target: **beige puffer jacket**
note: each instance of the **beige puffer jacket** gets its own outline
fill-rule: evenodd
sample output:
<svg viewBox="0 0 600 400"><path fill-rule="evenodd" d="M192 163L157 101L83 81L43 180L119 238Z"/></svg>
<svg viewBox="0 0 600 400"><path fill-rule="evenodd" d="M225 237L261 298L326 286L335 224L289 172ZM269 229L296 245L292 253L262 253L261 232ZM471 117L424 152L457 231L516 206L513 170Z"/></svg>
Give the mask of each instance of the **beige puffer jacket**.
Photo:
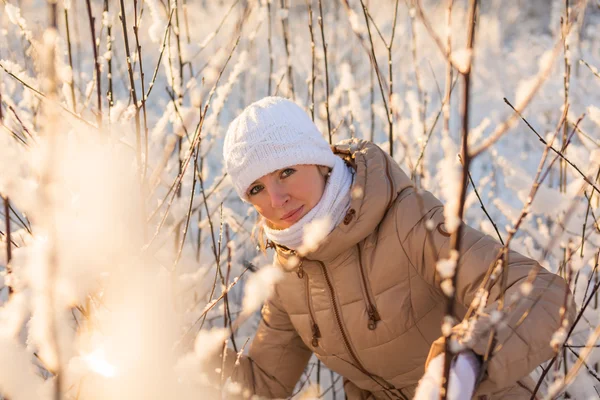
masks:
<svg viewBox="0 0 600 400"><path fill-rule="evenodd" d="M239 365L234 366L235 354L227 355L224 372L259 396L282 398L290 396L313 352L327 367L345 377L345 390L349 399L409 399L413 397L418 381L424 373L427 358L444 350L439 341L432 345L441 335L440 327L446 303L436 271L436 259L447 257L450 237L444 228L443 206L431 193L422 192L419 198L409 178L385 152L372 143L355 140L335 147L335 151L354 167L353 199L343 222L331 232L317 250L303 258L299 267L292 267L288 261L294 253L277 245L275 259L288 272L275 288L275 293L262 308L262 319L249 351L249 357L242 357ZM527 299L521 302L498 333L498 343L503 344L488 364L486 375L476 391L481 398L529 398L533 382L525 377L538 365L553 355L549 342L560 321L559 310L563 304L567 288L563 279L542 268ZM500 245L497 241L465 225L458 268L456 318L462 319ZM518 289L536 263L512 250L509 254L509 263L507 299ZM473 350L480 355L486 351L488 334L473 343ZM488 310L496 310L500 284L491 289ZM521 325L513 329L522 314L540 296L539 300ZM572 322L575 308L570 299L567 314L568 320ZM427 234L428 220L433 222L432 235Z"/></svg>

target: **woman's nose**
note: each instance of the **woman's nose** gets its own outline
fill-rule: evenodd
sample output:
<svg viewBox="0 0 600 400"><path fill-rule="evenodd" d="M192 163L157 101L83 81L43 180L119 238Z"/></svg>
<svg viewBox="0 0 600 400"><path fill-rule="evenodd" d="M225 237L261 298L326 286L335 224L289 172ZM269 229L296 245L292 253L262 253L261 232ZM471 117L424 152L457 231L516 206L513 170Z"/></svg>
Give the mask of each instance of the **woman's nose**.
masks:
<svg viewBox="0 0 600 400"><path fill-rule="evenodd" d="M275 185L269 192L270 195L271 205L274 208L279 208L285 205L285 204L289 199L290 197L286 189L280 185Z"/></svg>

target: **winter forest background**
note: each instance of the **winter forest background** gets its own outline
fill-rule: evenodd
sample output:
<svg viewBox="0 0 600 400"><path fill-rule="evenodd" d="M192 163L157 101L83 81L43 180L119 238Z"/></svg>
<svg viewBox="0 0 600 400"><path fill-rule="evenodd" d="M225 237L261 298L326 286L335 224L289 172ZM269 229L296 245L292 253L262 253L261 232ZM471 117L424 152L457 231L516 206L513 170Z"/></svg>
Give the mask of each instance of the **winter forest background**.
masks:
<svg viewBox="0 0 600 400"><path fill-rule="evenodd" d="M204 362L225 344L243 352L259 320L261 304L278 274L250 237L258 215L238 199L222 167L222 141L229 122L248 104L271 93L291 98L308 110L326 138L334 142L351 137L371 139L389 151L420 188L430 190L447 204L447 219L460 216L463 168L457 154L471 171L464 202L464 220L568 279L580 310L574 330L558 329L551 341L557 359L532 373L542 397L597 398L600 385L598 274L600 195L600 2L596 0L481 0L473 26L469 21L470 1L450 1L338 0L82 0L76 1L4 0L0 1L0 227L0 393L10 399L183 399L245 396L237 385L209 378L215 369ZM298 385L296 397L343 399L342 380L313 359Z"/></svg>

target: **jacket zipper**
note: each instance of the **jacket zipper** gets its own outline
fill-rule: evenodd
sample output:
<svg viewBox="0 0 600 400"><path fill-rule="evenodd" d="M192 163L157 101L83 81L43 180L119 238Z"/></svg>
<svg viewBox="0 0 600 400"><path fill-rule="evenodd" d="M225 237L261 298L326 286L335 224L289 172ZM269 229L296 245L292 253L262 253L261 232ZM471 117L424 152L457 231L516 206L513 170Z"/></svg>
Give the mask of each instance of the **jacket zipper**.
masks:
<svg viewBox="0 0 600 400"><path fill-rule="evenodd" d="M312 343L313 347L319 347L319 339L321 336L320 330L316 322L315 314L313 309L312 300L310 293L309 279L307 274L304 273L305 286L309 315L311 325L312 337Z"/></svg>
<svg viewBox="0 0 600 400"><path fill-rule="evenodd" d="M368 326L369 330L375 330L377 322L381 320L380 316L376 308L374 300L370 294L369 290L369 286L367 282L362 260L362 252L359 244L357 244L359 263L359 267L361 278L361 287L363 291L363 296L365 300L366 304L367 312L369 318L368 322Z"/></svg>
<svg viewBox="0 0 600 400"><path fill-rule="evenodd" d="M323 261L313 260L319 263L323 272L328 288L336 321L340 330L346 349L356 364L357 368L387 390L391 391L396 389L404 399L407 399L401 389L397 389L382 378L368 372L359 360L352 348L349 340L344 329L335 299L334 289ZM383 383L379 381L383 381Z"/></svg>
<svg viewBox="0 0 600 400"><path fill-rule="evenodd" d="M313 309L312 300L310 293L309 280L308 276L304 270L303 265L304 259L300 257L300 262L298 266L296 273L299 279L304 279L305 283L306 299L308 307L309 313L309 317L311 326L312 338L312 342L313 347L317 347L320 345L318 340L321 336L320 330L316 322L315 314ZM295 250L292 254L296 255Z"/></svg>

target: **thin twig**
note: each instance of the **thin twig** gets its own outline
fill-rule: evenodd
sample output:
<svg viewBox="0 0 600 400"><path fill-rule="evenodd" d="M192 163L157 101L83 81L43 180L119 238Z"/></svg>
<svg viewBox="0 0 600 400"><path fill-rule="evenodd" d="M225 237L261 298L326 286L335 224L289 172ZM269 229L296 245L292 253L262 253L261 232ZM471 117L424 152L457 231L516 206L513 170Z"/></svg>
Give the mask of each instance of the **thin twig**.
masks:
<svg viewBox="0 0 600 400"><path fill-rule="evenodd" d="M210 105L213 97L224 71L232 57L233 54L239 43L241 37L241 33L237 39L214 84L210 92L209 98L205 104L200 120L195 130L188 155L184 161L182 171L176 178L170 187L165 199L162 204L163 204L170 195L171 197L164 215L156 230L154 235L145 247L147 250L152 243L153 243L165 222L169 212L170 207L175 197L176 190L180 185L193 153L191 149L195 148L201 137L202 128Z"/></svg>
<svg viewBox="0 0 600 400"><path fill-rule="evenodd" d="M270 96L272 95L272 84L271 86L272 79L274 59L272 43L272 16L271 1L267 1L267 8L268 30L268 34L267 38L269 57L269 65L268 80L267 95Z"/></svg>
<svg viewBox="0 0 600 400"><path fill-rule="evenodd" d="M292 63L291 56L291 44L289 38L289 15L284 15L281 19L283 37L287 63L288 89L291 94L293 100L295 100L295 94ZM289 12L289 3L286 8L286 0L280 0L281 10L287 13Z"/></svg>
<svg viewBox="0 0 600 400"><path fill-rule="evenodd" d="M375 53L375 49L372 36L371 31L368 15L369 15L368 9L362 0L360 0L361 5L365 19L367 28L370 45L370 54L371 62L374 66L380 89L381 94L388 119L388 125L390 122L390 108L388 102L389 94L388 90L388 96L386 96L383 85L383 79L381 75L379 67ZM393 147L391 142L390 145L390 154L393 158Z"/></svg>
<svg viewBox="0 0 600 400"><path fill-rule="evenodd" d="M6 274L9 275L12 273L10 263L12 259L12 246L11 233L10 216L10 205L8 197L1 197L3 198L5 218L5 224L6 234L5 232L6 240ZM13 288L9 284L8 288L9 298L10 298L13 292ZM1 123L1 116L0 121Z"/></svg>
<svg viewBox="0 0 600 400"><path fill-rule="evenodd" d="M587 358L591 353L594 345L600 337L600 325L598 325L588 339L586 346L582 352L579 358L562 382L557 385L553 385L551 389L546 398L551 400L557 394L561 391L573 381L577 375L581 367L585 362Z"/></svg>
<svg viewBox="0 0 600 400"><path fill-rule="evenodd" d="M516 108L521 113L529 104L550 74L553 65L560 50L561 41L557 40L552 51L550 60L543 64L538 73L533 84L525 97L521 100ZM494 144L513 126L518 115L513 114L496 127L494 131L484 140L482 144L471 152L471 157L475 158Z"/></svg>
<svg viewBox="0 0 600 400"><path fill-rule="evenodd" d="M75 74L73 67L73 62L71 40L70 33L68 11L70 9L65 6L64 11L65 28L66 32L67 44L69 65L71 70L70 83L69 81L70 88L71 100L72 102L73 112L77 113L77 107L76 103L75 90L74 78Z"/></svg>
<svg viewBox="0 0 600 400"><path fill-rule="evenodd" d="M96 116L98 127L102 128L102 94L101 79L100 66L98 58L98 53L96 44L95 21L95 17L93 17L90 0L86 0L87 10L90 27L93 46L93 50L95 70L96 80L97 104L97 112Z"/></svg>
<svg viewBox="0 0 600 400"><path fill-rule="evenodd" d="M143 117L144 131L144 166L142 176L142 182L145 182L147 174L149 151L149 133L147 120L146 99L144 95L145 91L145 85L144 81L145 76L143 68L143 62L142 51L139 36L139 20L137 16L137 0L134 0L134 22L133 29L136 43L137 57L139 61L139 66L141 86L141 96L142 94L141 104ZM138 109L137 104L136 105L136 109Z"/></svg>
<svg viewBox="0 0 600 400"><path fill-rule="evenodd" d="M223 299L236 284L240 281L243 275L252 267L248 266L241 272L239 276L234 279L222 292L219 297L209 302L203 310L200 315L192 324L186 331L175 345L176 348L180 346L185 338L190 334L192 330L202 319L206 317L207 313L211 310L217 305L219 301Z"/></svg>
<svg viewBox="0 0 600 400"><path fill-rule="evenodd" d="M564 100L563 107L567 107L569 104L569 93L571 66L568 55L570 51L567 39L570 30L570 26L569 22L570 18L570 13L569 0L565 0L565 8L566 16L561 18L561 34L563 46L564 74L563 72ZM565 160L561 159L560 165L559 190L564 193L566 191L567 181L567 166ZM562 141L563 147L566 142L568 134L568 124L564 124L563 129Z"/></svg>
<svg viewBox="0 0 600 400"><path fill-rule="evenodd" d="M551 150L555 153L563 160L574 168L584 180L587 183L597 192L600 193L600 188L597 187L595 183L591 181L589 177L585 174L572 162L563 154L564 150L563 151L555 149L553 146L550 146L550 150ZM503 99L527 125L536 135L541 142L545 145L548 143L543 138L529 123L521 114L518 110L516 110L510 102L505 98ZM565 141L562 143L566 143L567 137L565 137Z"/></svg>
<svg viewBox="0 0 600 400"><path fill-rule="evenodd" d="M112 35L112 21L109 21L107 28L106 49L109 56L107 61L108 71L107 75L108 83L107 94L108 116L108 120L110 124L111 110L114 104L114 101L112 71L112 44L113 40ZM108 16L109 10L109 0L104 0L104 11Z"/></svg>
<svg viewBox="0 0 600 400"><path fill-rule="evenodd" d="M321 32L321 36L324 55L325 75L325 106L327 117L328 134L329 138L329 143L331 146L332 142L331 119L330 116L329 93L330 90L329 85L328 60L327 57L327 44L325 38L324 26L322 6L322 0L318 0L319 10L320 16L319 14L318 21Z"/></svg>
<svg viewBox="0 0 600 400"><path fill-rule="evenodd" d="M585 65L596 77L600 79L600 73L596 67L592 66L584 60L582 59L580 59L580 63Z"/></svg>
<svg viewBox="0 0 600 400"><path fill-rule="evenodd" d="M232 13L232 12L236 7L240 0L235 0L232 4L220 22L215 31L211 33L205 41L201 44L200 48L197 53L190 58L190 62L199 56L205 48L207 48L209 43L217 37L221 29L228 18ZM184 3L185 5L185 0Z"/></svg>
<svg viewBox="0 0 600 400"><path fill-rule="evenodd" d="M314 98L315 94L314 86L316 78L315 73L316 58L315 51L315 47L313 25L313 16L311 0L306 0L308 11L308 24L311 42L311 74L309 87L311 102L309 108L311 113L311 117L314 122L314 114L315 102Z"/></svg>
<svg viewBox="0 0 600 400"><path fill-rule="evenodd" d="M546 175L542 171L549 152L548 145L544 151L541 158L526 201L519 216L513 226L507 230L508 234L504 247L499 250L495 258L490 264L480 287L487 291L495 281L492 277L492 272L496 267L497 263L505 253L505 248L509 247L513 238L520 228L521 224L529 213L530 207L537 194L538 190ZM553 143L566 119L568 109L565 109L556 127L550 143ZM469 307L464 319L470 319L475 310L474 302ZM503 307L503 296L499 303L499 307ZM502 271L504 273L507 266L504 264ZM554 161L552 161L548 170L552 165Z"/></svg>
<svg viewBox="0 0 600 400"><path fill-rule="evenodd" d="M161 62L166 46L167 42L167 38L171 27L171 23L174 10L171 10L168 21L167 25L165 28L165 32L163 36L162 46L159 55L153 74L152 78L149 84L147 93L144 96L146 102L151 92L157 77L159 68L160 68Z"/></svg>
<svg viewBox="0 0 600 400"><path fill-rule="evenodd" d="M41 99L61 108L79 121L91 127L96 128L93 124L83 118L67 108L61 103L54 101L50 100L44 93L28 84L11 72L0 62L0 67L10 76L17 81L26 88L30 90L35 94Z"/></svg>
<svg viewBox="0 0 600 400"><path fill-rule="evenodd" d="M415 174L420 164L424 157L425 152L428 145L431 137L434 131L440 116L446 109L446 102L451 97L445 96L442 103L440 108L434 120L432 125L429 129L425 142L421 149L420 153L415 164L411 170L411 180L415 179ZM458 79L454 79L449 89L450 93L453 89Z"/></svg>
<svg viewBox="0 0 600 400"><path fill-rule="evenodd" d="M126 59L130 85L130 94L135 107L136 147L136 159L138 171L141 172L142 168L141 143L140 120L139 110L135 85L133 67L132 67L130 50L128 36L125 7L124 1L120 0L120 10L119 17L122 23L123 35L126 54Z"/></svg>

